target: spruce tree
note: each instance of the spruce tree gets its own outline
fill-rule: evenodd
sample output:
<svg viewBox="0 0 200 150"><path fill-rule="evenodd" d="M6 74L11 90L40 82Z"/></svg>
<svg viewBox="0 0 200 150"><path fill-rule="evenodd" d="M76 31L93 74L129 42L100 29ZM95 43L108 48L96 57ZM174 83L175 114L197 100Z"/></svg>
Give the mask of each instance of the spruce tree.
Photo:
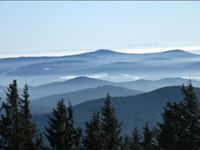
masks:
<svg viewBox="0 0 200 150"><path fill-rule="evenodd" d="M50 150L45 146L44 145L43 138L43 134L37 134L36 137L34 144L34 149L37 150Z"/></svg>
<svg viewBox="0 0 200 150"><path fill-rule="evenodd" d="M130 150L130 145L131 141L129 136L126 135L123 139L121 143L121 150Z"/></svg>
<svg viewBox="0 0 200 150"><path fill-rule="evenodd" d="M143 140L142 145L144 150L155 150L156 148L156 144L154 140L156 140L154 138L154 134L152 130L152 128L151 130L148 124L149 123L145 123L145 126L143 128Z"/></svg>
<svg viewBox="0 0 200 150"><path fill-rule="evenodd" d="M186 150L190 149L195 150L199 150L200 148L200 110L199 103L191 83L189 82L188 86L183 86L182 91L184 96L183 100L178 103L168 103L163 114L163 123L159 124L160 131L159 136L160 148L161 148L165 150L171 149L169 150L178 150L176 149Z"/></svg>
<svg viewBox="0 0 200 150"><path fill-rule="evenodd" d="M79 150L81 148L80 145L81 141L82 129L80 128L75 128L74 126L74 122L73 111L72 106L69 102L69 106L67 107L68 117L68 126L67 126L69 131L71 131L69 135L71 135L68 137L71 137L72 141L72 150Z"/></svg>
<svg viewBox="0 0 200 150"><path fill-rule="evenodd" d="M71 106L67 108L66 107L63 100L61 100L61 101L57 103L57 108L53 110L52 116L50 117L49 118L48 127L44 128L46 129L46 131L45 135L50 145L53 150L72 150L77 149L78 146L79 148L80 136L80 131L79 129L75 129L73 123L73 116Z"/></svg>
<svg viewBox="0 0 200 150"><path fill-rule="evenodd" d="M11 130L10 131L11 120L9 112L8 108L9 109L7 105L3 102L2 105L2 111L0 125L0 149L2 150L11 149L11 141L12 133L10 132Z"/></svg>
<svg viewBox="0 0 200 150"><path fill-rule="evenodd" d="M6 97L6 102L3 102L2 107L1 122L0 127L1 129L0 131L1 147L2 145L1 149L4 150L20 150L21 141L20 140L21 133L20 128L19 105L19 98L17 86L17 82L18 81L14 80L13 81L9 86L7 90Z"/></svg>
<svg viewBox="0 0 200 150"><path fill-rule="evenodd" d="M121 129L121 125L115 115L115 111L113 107L111 105L110 95L108 93L107 96L105 100L104 105L101 110L102 116L102 120L101 127L102 125L101 133L103 141L103 149L106 150L118 150L120 147L120 143L121 139L120 134Z"/></svg>
<svg viewBox="0 0 200 150"><path fill-rule="evenodd" d="M86 150L102 150L102 140L100 131L101 127L100 122L99 115L98 113L94 113L91 120L88 122L86 122L86 127L85 136L83 138L83 149Z"/></svg>
<svg viewBox="0 0 200 150"><path fill-rule="evenodd" d="M191 82L190 81L187 87L183 86L182 91L184 96L183 101L180 105L182 112L182 114L180 118L179 117L180 127L180 144L182 145L182 149L191 149L195 150L200 149L200 106L199 101L194 91L194 89L192 86Z"/></svg>
<svg viewBox="0 0 200 150"><path fill-rule="evenodd" d="M134 128L132 135L131 141L130 150L141 150L141 140L140 142L141 138L141 137L137 128Z"/></svg>
<svg viewBox="0 0 200 150"><path fill-rule="evenodd" d="M28 86L26 84L24 87L23 94L21 100L20 118L21 134L21 139L20 139L22 143L20 148L21 150L24 149L24 150L28 149L30 150L35 149L35 144L33 140L36 135L36 128L35 124L31 121L32 116L30 111L29 100Z"/></svg>

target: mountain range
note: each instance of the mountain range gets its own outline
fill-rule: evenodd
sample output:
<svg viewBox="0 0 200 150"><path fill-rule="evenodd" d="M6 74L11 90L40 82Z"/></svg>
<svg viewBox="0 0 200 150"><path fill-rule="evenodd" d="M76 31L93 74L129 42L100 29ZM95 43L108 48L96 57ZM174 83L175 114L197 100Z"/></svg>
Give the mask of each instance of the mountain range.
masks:
<svg viewBox="0 0 200 150"><path fill-rule="evenodd" d="M143 92L146 92L154 90L162 87L169 86L179 86L183 84L183 83L187 83L189 81L187 79L179 78L166 78L158 80L139 80L127 82L112 82L93 78L85 77L78 77L76 78L61 82L55 82L38 86L32 87L32 86L29 88L30 92L31 100L33 100L48 96L52 96L57 94L61 94L70 92L74 92L78 90L81 90L89 88L93 88L101 86L109 85L117 87L121 87L126 88L131 90L135 90ZM197 87L200 87L200 81L196 80L192 80L193 85Z"/></svg>
<svg viewBox="0 0 200 150"><path fill-rule="evenodd" d="M119 97L111 97L111 101L116 111L116 114L122 124L123 130L122 129L122 134L127 134L131 133L132 129L135 127L141 128L145 123L146 122L148 122L152 127L157 125L157 121L158 122L162 121L161 115L163 111L163 107L165 106L168 101L173 102L177 102L182 99L181 86L175 86L171 87L166 87L142 94L137 95L133 96ZM99 112L101 107L103 106L103 103L105 98L100 98L102 99L93 100L84 102L73 107L76 127L77 126L84 127L85 122L89 120L91 117L92 113L97 112ZM34 119L38 124L41 129L43 128L47 121L48 117L50 113L46 114L40 115L34 115ZM200 98L200 88L195 88L195 92L196 92L198 98Z"/></svg>
<svg viewBox="0 0 200 150"><path fill-rule="evenodd" d="M29 88L31 104L31 108L34 118L42 130L53 107L55 107L57 101L63 97L67 105L70 101L74 107L75 122L76 126L84 126L85 121L89 120L93 112L100 111L105 95L110 92L112 98L112 103L116 110L117 117L123 124L123 134L129 133L135 126L142 127L145 122L149 122L151 126L155 126L157 121L161 121L161 114L167 101L177 101L182 98L180 88L183 83L187 83L188 79L192 79L192 83L196 88L197 95L200 96L200 83L199 79L200 69L200 55L191 53L183 50L171 50L163 52L139 54L124 53L103 49L95 51L76 55L57 57L30 57L8 58L0 59L0 86L0 97L5 97L6 86L14 79L18 79L20 96L22 93L22 85L28 84Z"/></svg>
<svg viewBox="0 0 200 150"><path fill-rule="evenodd" d="M163 78L174 77L196 77L200 72L200 55L194 54L181 50L172 50L163 52L155 53L136 54L126 53L121 53L114 51L101 49L96 51L76 55L57 57L32 57L10 58L0 59L0 71L1 81L3 85L7 85L11 79L15 78L19 80L20 84L27 83L34 86L48 83L62 81L64 77L64 79L68 79L73 76L74 77L83 76L92 77L104 80L112 81L116 82L121 81L131 81L135 79L143 79L154 80Z"/></svg>
<svg viewBox="0 0 200 150"><path fill-rule="evenodd" d="M73 106L84 102L96 99L105 97L105 95L109 93L110 94L113 96L121 96L136 95L141 93L141 91L134 90L130 90L122 87L118 87L109 85L103 85L105 86L101 86L93 88L89 88L72 92L61 94L55 94L57 95L43 97L39 99L32 101L31 100L31 104L32 112L35 114L43 114L51 112L52 110L56 105L59 100L63 99L65 103L66 104L67 104L71 103Z"/></svg>
<svg viewBox="0 0 200 150"><path fill-rule="evenodd" d="M51 99L55 98L55 100L57 100L61 98L70 99L73 105L74 103L72 100L74 100L74 98L71 99L71 98L66 96L65 95L69 93L75 93L73 94L74 96L76 92L80 90L91 89L96 89L97 87L101 87L101 91L102 90L109 92L108 90L112 87L126 89L126 90L128 94L131 90L132 93L142 92L142 93L154 90L162 87L169 86L179 86L183 84L185 84L189 81L187 79L179 78L165 78L157 80L146 80L142 79L134 81L126 82L113 82L86 77L79 77L65 81L59 82L54 82L47 84L36 86L29 86L30 97L31 101L32 101L50 98ZM6 87L0 86L0 93L1 97L5 97ZM200 81L196 80L191 80L193 85L196 87L200 87ZM82 100L76 98L77 102ZM20 89L19 88L20 95L22 90ZM118 95L120 96L128 96L126 95ZM77 98L79 94L80 95L81 94L77 93ZM97 95L101 95L100 91L99 94Z"/></svg>

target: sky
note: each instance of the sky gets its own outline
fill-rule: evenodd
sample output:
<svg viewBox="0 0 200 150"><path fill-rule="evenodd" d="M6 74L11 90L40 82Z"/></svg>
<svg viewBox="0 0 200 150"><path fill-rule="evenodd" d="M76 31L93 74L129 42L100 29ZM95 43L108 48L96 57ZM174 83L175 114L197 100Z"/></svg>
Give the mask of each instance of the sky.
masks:
<svg viewBox="0 0 200 150"><path fill-rule="evenodd" d="M191 2L187 1L172 2L168 1L153 1L155 2L144 1L140 2L136 1L125 1L127 2L111 1L107 2L103 1L96 2L86 1L64 2L47 1L41 2L37 1L33 2L18 1L0 1L0 57L31 56L55 56L76 54L99 49L110 49L123 52L136 53L156 52L173 49L196 50L200 49L200 2L196 1Z"/></svg>

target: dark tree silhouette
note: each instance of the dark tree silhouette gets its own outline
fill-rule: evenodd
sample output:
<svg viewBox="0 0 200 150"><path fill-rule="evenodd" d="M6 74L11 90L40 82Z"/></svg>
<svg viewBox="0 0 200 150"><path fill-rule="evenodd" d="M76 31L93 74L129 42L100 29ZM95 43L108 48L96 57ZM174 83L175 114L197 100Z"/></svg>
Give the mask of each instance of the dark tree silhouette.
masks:
<svg viewBox="0 0 200 150"><path fill-rule="evenodd" d="M100 122L99 115L98 113L94 113L91 120L88 122L86 122L86 127L85 136L83 138L83 144L84 150L102 150L102 143L103 145L102 141L101 132L100 134L101 127Z"/></svg>
<svg viewBox="0 0 200 150"><path fill-rule="evenodd" d="M57 107L58 108L54 109L51 117L49 117L49 120L48 127L46 127L46 131L45 135L48 140L50 145L52 149L57 150L71 150L76 149L79 145L80 137L80 133L79 129L75 129L73 123L73 118L71 106L67 108L66 107L63 100L62 99L59 103L58 101Z"/></svg>
<svg viewBox="0 0 200 150"><path fill-rule="evenodd" d="M104 105L101 110L102 116L102 128L101 133L103 141L103 149L106 150L115 150L119 149L121 142L120 144L121 139L120 134L121 129L121 125L117 119L115 115L115 111L113 107L111 105L110 95L108 93L107 96L105 100Z"/></svg>

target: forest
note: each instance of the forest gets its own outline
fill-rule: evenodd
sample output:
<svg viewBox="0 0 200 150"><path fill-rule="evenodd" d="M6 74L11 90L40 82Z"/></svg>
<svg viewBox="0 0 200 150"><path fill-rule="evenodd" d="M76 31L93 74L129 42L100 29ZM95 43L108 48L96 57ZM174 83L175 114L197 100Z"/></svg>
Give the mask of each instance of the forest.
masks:
<svg viewBox="0 0 200 150"><path fill-rule="evenodd" d="M0 120L0 149L3 150L200 150L200 106L198 98L195 93L191 82L189 81L187 85L183 85L182 88L183 99L173 103L169 101L163 109L162 117L162 121L157 123L157 127L152 127L145 123L142 131L137 127L133 126L133 129L131 133L127 135L122 135L121 131L123 127L123 122L120 122L116 116L115 109L112 105L111 101L112 97L108 93L101 108L101 112L94 112L89 120L85 123L85 127L83 128L76 127L74 123L73 108L70 103L66 105L61 98L49 116L48 123L44 128L44 130L39 129L32 119L32 115L30 110L29 89L27 85L24 85L23 94L19 94L17 82L18 81L14 80L7 88L6 97L1 99Z"/></svg>

